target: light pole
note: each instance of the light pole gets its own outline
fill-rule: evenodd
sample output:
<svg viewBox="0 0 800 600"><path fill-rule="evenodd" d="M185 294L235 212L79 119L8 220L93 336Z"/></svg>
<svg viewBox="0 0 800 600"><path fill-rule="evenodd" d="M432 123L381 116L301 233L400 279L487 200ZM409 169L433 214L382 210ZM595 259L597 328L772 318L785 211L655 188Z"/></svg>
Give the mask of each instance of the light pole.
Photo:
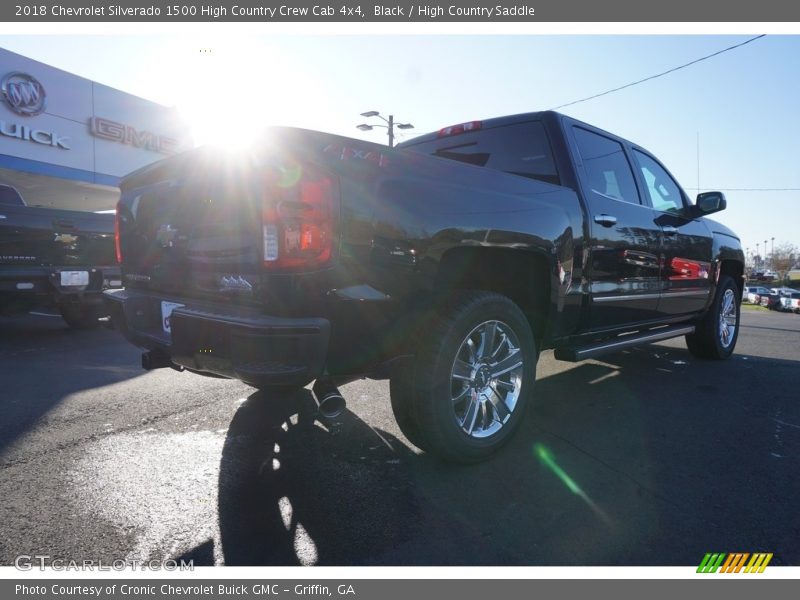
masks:
<svg viewBox="0 0 800 600"><path fill-rule="evenodd" d="M389 115L388 120L381 115L378 111L368 111L360 114L364 117L377 117L383 120L387 124L375 124L371 125L366 123L357 125L357 128L362 131L369 131L376 127L386 128L388 133L389 145L390 148L394 146L394 128L403 129L410 129L414 127L411 123L395 123L393 115Z"/></svg>
<svg viewBox="0 0 800 600"><path fill-rule="evenodd" d="M767 269L766 252L768 240L764 240L764 258L765 256L764 263L764 267L766 271Z"/></svg>
<svg viewBox="0 0 800 600"><path fill-rule="evenodd" d="M770 269L774 271L774 237L772 237L771 240L771 246L770 265Z"/></svg>

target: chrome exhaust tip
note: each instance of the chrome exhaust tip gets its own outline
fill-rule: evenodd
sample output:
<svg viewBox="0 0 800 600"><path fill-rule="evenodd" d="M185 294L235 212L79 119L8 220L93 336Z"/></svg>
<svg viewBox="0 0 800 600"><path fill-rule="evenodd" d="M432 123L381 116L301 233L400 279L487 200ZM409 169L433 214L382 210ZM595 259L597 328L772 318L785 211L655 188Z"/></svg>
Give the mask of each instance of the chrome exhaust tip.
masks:
<svg viewBox="0 0 800 600"><path fill-rule="evenodd" d="M317 380L312 388L312 394L320 414L327 418L333 418L337 417L343 412L346 407L346 402L338 388L328 381L322 380Z"/></svg>

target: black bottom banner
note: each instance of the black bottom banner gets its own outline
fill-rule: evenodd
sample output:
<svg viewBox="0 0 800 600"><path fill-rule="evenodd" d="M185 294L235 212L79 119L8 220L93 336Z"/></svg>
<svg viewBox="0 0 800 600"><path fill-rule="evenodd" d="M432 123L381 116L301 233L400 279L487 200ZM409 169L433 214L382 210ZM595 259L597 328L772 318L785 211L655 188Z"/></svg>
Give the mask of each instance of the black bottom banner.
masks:
<svg viewBox="0 0 800 600"><path fill-rule="evenodd" d="M150 598L154 600L173 600L177 598L214 600L218 599L235 600L261 598L290 600L330 598L360 600L415 600L455 598L459 600L501 600L509 599L627 597L653 600L725 595L726 600L752 598L756 595L788 593L789 587L797 584L791 579L724 579L716 578L659 580L651 579L603 579L599 580L509 579L478 580L474 579L334 579L317 580L291 579L235 580L195 579L151 580L133 579L128 581L107 579L89 580L66 579L62 581L50 579L16 581L10 580L0 581L0 599L59 600L129 600L135 598Z"/></svg>

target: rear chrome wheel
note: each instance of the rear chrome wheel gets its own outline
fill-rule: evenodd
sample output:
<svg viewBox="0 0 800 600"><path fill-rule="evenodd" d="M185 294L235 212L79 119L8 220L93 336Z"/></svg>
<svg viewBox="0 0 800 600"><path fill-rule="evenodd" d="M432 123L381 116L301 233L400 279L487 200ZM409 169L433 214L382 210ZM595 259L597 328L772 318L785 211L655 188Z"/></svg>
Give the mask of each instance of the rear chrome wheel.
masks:
<svg viewBox="0 0 800 600"><path fill-rule="evenodd" d="M478 439L494 435L509 421L517 405L523 380L523 363L519 340L513 330L503 322L493 320L482 323L473 329L462 342L451 369L451 397L455 419L458 425L466 435Z"/></svg>
<svg viewBox="0 0 800 600"><path fill-rule="evenodd" d="M485 459L507 442L520 425L535 378L536 346L527 318L509 298L493 292L471 291L461 293L447 306L441 310L433 325L419 339L414 366L413 389L409 397L412 406L405 414L413 419L412 435L421 441L417 445L448 461L461 462L474 462Z"/></svg>

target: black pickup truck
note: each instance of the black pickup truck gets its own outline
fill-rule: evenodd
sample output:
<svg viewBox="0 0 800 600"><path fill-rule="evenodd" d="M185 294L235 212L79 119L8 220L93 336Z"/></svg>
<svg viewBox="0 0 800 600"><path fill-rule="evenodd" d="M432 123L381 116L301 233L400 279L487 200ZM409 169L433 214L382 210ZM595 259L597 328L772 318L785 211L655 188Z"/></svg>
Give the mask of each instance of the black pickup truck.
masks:
<svg viewBox="0 0 800 600"><path fill-rule="evenodd" d="M115 259L114 232L114 215L28 206L14 187L0 183L0 313L18 312L41 306L56 306L67 324L74 328L87 328L96 326L104 311L102 293L105 289L121 287L120 269Z"/></svg>
<svg viewBox="0 0 800 600"><path fill-rule="evenodd" d="M336 386L359 377L390 378L392 408L403 432L411 442L448 460L468 462L483 459L509 439L532 397L536 363L540 351L553 347L557 359L575 361L641 344L683 335L697 358L726 359L737 341L744 258L740 241L727 227L703 217L726 208L720 192L701 193L693 204L664 166L644 148L556 112L538 112L456 125L412 140L395 149L318 132L287 128L271 130L261 147L245 156L223 158L210 149L199 149L141 169L123 180L117 221L125 289L106 293L113 319L130 341L146 349L142 364L240 379L256 387L294 388L317 380L312 390L323 414L337 411L343 403Z"/></svg>

